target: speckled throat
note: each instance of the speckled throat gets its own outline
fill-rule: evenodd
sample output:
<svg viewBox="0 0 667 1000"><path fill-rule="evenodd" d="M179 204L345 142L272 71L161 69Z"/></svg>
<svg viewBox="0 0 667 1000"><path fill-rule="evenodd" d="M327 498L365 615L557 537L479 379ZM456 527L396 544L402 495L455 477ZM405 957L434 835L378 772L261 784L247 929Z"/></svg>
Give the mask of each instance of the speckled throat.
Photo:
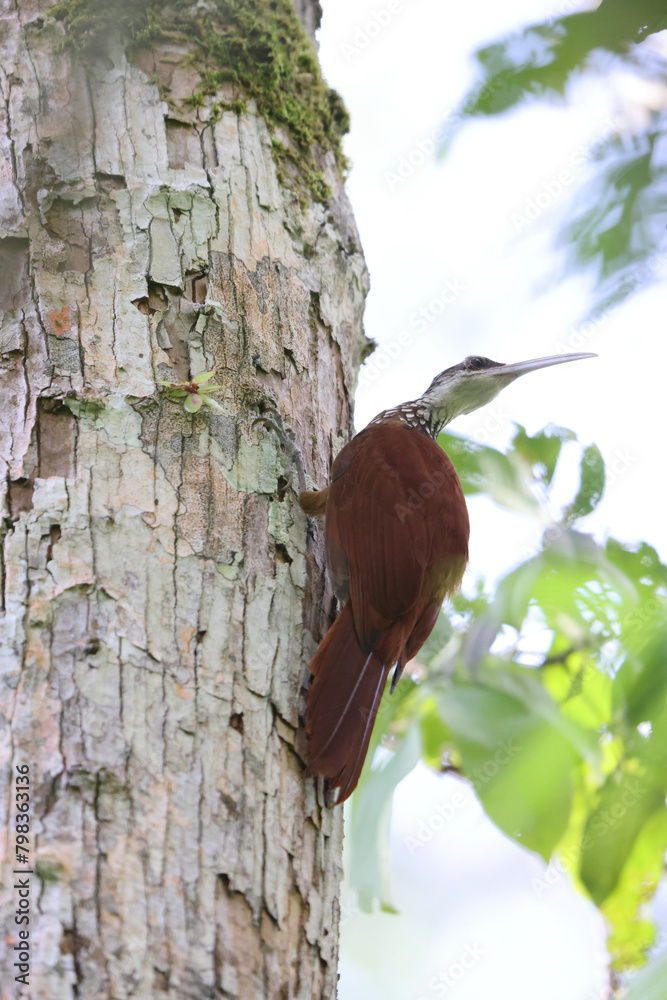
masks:
<svg viewBox="0 0 667 1000"><path fill-rule="evenodd" d="M396 407L383 411L370 421L369 426L388 421L400 421L408 426L428 434L435 440L443 428L448 422L448 416L442 412L437 413L422 396L421 397L415 400L409 401Z"/></svg>

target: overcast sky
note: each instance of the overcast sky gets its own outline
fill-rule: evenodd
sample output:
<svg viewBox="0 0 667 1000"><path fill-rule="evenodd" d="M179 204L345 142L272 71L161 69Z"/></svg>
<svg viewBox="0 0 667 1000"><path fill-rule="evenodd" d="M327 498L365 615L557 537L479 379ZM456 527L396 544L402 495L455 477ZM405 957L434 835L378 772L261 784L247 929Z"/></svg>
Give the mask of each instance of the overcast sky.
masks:
<svg viewBox="0 0 667 1000"><path fill-rule="evenodd" d="M590 278L584 275L549 284L561 265L551 243L577 185L589 174L591 152L602 137L633 123L637 85L621 77L583 80L569 105L541 103L508 116L472 123L463 130L445 162L436 160L434 139L474 79L473 48L526 23L575 6L571 0L556 5L539 0L511 0L501 5L482 0L464 6L428 0L394 0L393 5L352 0L325 0L320 54L328 80L342 93L353 117L346 148L353 164L348 186L371 275L365 330L380 346L361 374L356 413L358 429L384 407L419 395L439 371L475 352L504 362L580 349L597 352L600 358L523 376L489 406L457 420L452 428L503 447L517 420L533 432L551 422L573 428L584 443L597 442L608 463L611 481L599 511L585 524L601 538L608 532L624 540L649 539L667 560L667 537L662 503L663 399L667 341L662 334L667 303L665 284L635 296L627 305L593 323L582 323L590 306ZM479 515L473 510L471 573L494 577L514 561L513 553L534 543L537 527L516 519L515 531L493 517L482 500ZM558 191L562 170L569 170L573 178ZM538 200L543 207L533 221L527 220ZM563 484L563 501L577 483Z"/></svg>

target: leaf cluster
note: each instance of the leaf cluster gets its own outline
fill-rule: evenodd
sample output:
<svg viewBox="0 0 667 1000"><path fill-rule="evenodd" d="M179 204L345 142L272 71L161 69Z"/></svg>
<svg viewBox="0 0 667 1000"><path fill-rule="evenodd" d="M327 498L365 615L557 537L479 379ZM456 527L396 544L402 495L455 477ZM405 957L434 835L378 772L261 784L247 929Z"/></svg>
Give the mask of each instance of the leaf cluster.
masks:
<svg viewBox="0 0 667 1000"><path fill-rule="evenodd" d="M222 407L209 394L224 387L214 384L209 384L215 372L204 372L185 382L175 383L168 381L158 381L158 385L162 387L168 399L178 402L183 401L184 410L189 413L196 413L205 405L223 413Z"/></svg>
<svg viewBox="0 0 667 1000"><path fill-rule="evenodd" d="M552 427L531 437L520 426L507 453L446 433L440 436L468 495L482 494L546 527L541 542L489 591L480 580L473 595L459 595L448 612L443 612L411 675L383 701L371 751L352 805L351 878L363 908L369 909L376 898L391 908L383 859L393 787L420 758L438 771L453 771L471 782L489 817L510 837L568 871L575 884L599 906L610 927L609 947L619 970L641 964L655 934L645 908L662 876L667 836L667 570L650 544L627 545L611 538L602 545L580 530L579 522L596 508L604 489L604 464L597 447L580 447L572 431ZM577 492L554 519L550 495L564 449L580 448L580 468ZM372 765L372 750L382 743L390 752Z"/></svg>

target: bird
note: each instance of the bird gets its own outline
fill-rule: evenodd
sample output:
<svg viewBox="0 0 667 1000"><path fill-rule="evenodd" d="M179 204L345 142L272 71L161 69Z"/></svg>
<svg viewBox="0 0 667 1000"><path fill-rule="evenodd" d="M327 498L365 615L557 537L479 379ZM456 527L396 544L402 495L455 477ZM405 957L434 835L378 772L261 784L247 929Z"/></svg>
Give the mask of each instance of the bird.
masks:
<svg viewBox="0 0 667 1000"><path fill-rule="evenodd" d="M474 355L438 374L421 397L381 412L342 448L332 465L329 484L322 490L301 489L297 501L307 516L324 518L326 564L334 593L342 607L308 665L312 679L306 696L305 727L309 770L326 778L329 804L338 805L350 796L358 783L381 698L392 670L392 692L407 663L415 657L433 629L444 600L460 588L468 560L469 517L461 484L451 459L437 442L438 433L453 419L485 405L522 374L555 365L597 356L590 353L572 353L507 364ZM285 442L294 457L297 453L293 432ZM280 431L283 427L264 417L264 422ZM299 467L300 484L305 487L304 467Z"/></svg>

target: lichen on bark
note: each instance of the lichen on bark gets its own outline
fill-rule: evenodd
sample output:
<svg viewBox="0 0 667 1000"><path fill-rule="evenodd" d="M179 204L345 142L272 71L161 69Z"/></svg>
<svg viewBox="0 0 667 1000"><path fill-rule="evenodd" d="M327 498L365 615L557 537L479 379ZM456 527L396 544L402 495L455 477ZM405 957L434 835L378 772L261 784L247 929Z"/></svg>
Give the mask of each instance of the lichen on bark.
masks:
<svg viewBox="0 0 667 1000"><path fill-rule="evenodd" d="M195 108L204 104L206 97L218 94L224 83L233 85L232 99L214 103L214 115L230 107L237 112L245 110L247 100L253 100L272 131L272 146L281 183L291 182L302 197L307 193L318 200L324 200L332 193L324 178L317 156L332 151L341 172L347 167L341 141L349 126L348 115L341 98L323 79L316 55L290 0L210 0L195 7L187 0L173 0L168 5L159 0L108 0L103 5L97 0L60 0L51 13L64 24L66 32L65 46L80 52L97 52L108 31L120 31L129 55L158 43L187 40L192 49L183 61L195 69L200 80L184 102ZM169 99L169 88L163 88L163 96Z"/></svg>

